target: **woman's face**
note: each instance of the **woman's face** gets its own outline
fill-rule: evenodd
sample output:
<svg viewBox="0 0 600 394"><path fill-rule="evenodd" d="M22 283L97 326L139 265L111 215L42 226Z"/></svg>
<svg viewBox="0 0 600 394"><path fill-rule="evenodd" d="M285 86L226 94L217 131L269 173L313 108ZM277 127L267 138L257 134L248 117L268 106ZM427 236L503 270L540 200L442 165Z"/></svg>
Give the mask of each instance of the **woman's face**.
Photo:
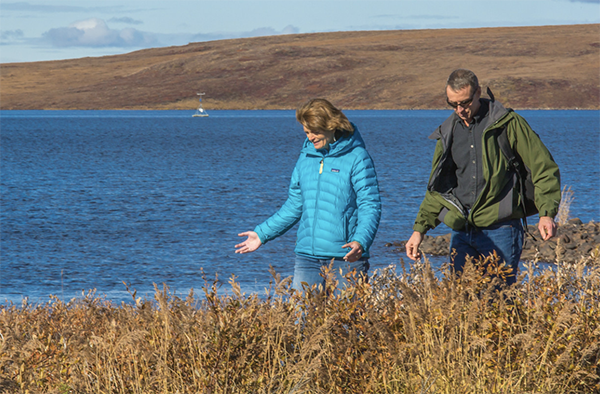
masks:
<svg viewBox="0 0 600 394"><path fill-rule="evenodd" d="M328 148L330 144L334 142L334 132L332 131L319 130L315 131L310 130L305 126L303 126L308 139L314 145L315 149L319 150Z"/></svg>

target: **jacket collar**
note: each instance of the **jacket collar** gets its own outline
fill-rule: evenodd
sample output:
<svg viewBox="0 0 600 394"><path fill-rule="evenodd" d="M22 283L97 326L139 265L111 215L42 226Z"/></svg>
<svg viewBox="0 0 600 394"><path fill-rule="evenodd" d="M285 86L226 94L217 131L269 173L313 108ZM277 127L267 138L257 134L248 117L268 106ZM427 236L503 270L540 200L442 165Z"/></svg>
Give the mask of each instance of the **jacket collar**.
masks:
<svg viewBox="0 0 600 394"><path fill-rule="evenodd" d="M488 115L485 119L484 130L486 130L496 123L508 114L510 111L501 104L493 99L479 99L486 101L489 106ZM461 120L454 111L451 116L446 119L428 138L434 140L442 139L447 142L448 141L456 123ZM488 89L488 94L492 93Z"/></svg>

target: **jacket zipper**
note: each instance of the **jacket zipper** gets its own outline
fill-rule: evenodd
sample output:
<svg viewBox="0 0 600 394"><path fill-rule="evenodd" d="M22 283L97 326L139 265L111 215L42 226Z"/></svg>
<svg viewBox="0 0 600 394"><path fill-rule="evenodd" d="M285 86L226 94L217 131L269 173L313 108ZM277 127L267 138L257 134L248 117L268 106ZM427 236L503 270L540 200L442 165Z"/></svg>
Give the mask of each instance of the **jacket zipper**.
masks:
<svg viewBox="0 0 600 394"><path fill-rule="evenodd" d="M317 220L318 219L315 215L315 218L313 222L313 226L312 233L312 235L313 233L311 245L312 244L311 250L312 248L312 254L315 255L315 249L314 247L316 226ZM320 194L320 176L318 178L317 187L317 191L315 203L315 213L317 216L318 212L318 205ZM319 175L323 174L322 173L324 164L324 158L322 158L320 162Z"/></svg>
<svg viewBox="0 0 600 394"><path fill-rule="evenodd" d="M440 194L444 200L445 200L459 210L459 211L467 220L469 214L456 198L451 194L441 194L440 192Z"/></svg>
<svg viewBox="0 0 600 394"><path fill-rule="evenodd" d="M441 197L446 201L455 207L463 216L466 220L468 217L468 213L459 201L450 193L442 193L438 192ZM432 182L439 177L443 163L445 162L448 155L449 149L446 143L445 139L442 139L443 149L443 153L437 166L434 174L431 179ZM435 191L434 187L431 187L430 191ZM452 127L453 131L455 129L456 123ZM433 186L432 183L427 187Z"/></svg>

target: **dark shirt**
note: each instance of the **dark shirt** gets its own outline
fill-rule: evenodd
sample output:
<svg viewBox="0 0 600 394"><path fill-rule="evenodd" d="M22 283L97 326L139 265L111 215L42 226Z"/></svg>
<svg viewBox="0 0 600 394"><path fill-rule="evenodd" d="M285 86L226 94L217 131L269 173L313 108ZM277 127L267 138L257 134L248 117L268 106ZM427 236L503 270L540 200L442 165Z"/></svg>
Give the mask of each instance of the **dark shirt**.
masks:
<svg viewBox="0 0 600 394"><path fill-rule="evenodd" d="M488 102L480 101L480 107L469 126L466 126L463 120L459 120L456 125L454 130L451 151L456 168L457 187L453 191L453 193L467 210L471 209L486 183L483 175L482 152L482 136L486 122L483 120L488 116L489 110Z"/></svg>

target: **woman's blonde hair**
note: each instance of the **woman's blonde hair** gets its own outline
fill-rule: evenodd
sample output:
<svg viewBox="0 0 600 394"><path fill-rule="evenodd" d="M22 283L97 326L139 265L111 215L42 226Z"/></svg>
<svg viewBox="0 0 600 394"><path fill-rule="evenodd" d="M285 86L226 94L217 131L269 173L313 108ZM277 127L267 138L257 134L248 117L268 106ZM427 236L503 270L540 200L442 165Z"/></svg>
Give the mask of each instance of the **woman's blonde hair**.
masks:
<svg viewBox="0 0 600 394"><path fill-rule="evenodd" d="M348 119L340 110L335 107L326 99L311 99L298 108L296 112L296 117L299 122L308 129L312 131L331 131L343 135L354 133L354 128Z"/></svg>

